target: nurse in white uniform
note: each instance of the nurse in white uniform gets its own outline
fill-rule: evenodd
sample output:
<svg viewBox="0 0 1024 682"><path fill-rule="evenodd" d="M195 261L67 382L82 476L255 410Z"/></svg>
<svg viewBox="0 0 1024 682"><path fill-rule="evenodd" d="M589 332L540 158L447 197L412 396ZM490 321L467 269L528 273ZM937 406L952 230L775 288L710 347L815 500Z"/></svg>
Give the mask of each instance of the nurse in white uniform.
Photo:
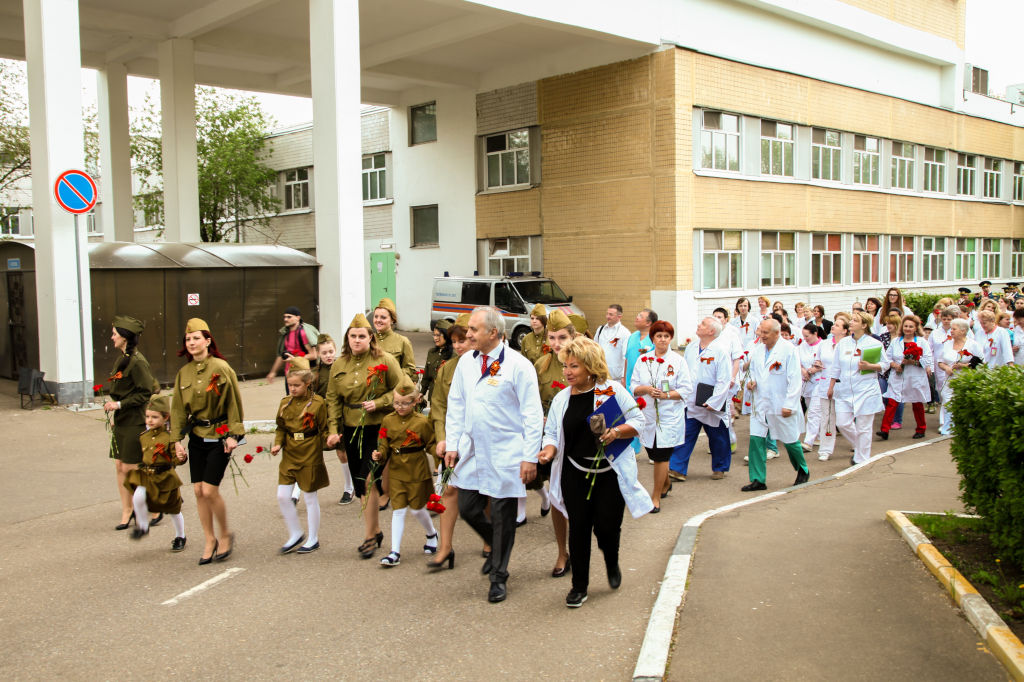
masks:
<svg viewBox="0 0 1024 682"><path fill-rule="evenodd" d="M877 375L882 369L884 354L881 342L867 334L873 323L871 316L862 311L852 314L850 324L851 335L842 339L836 346L836 360L833 366L828 397L835 399L837 428L855 448L851 464L862 463L871 457L872 431L874 415L884 410ZM864 361L862 357L865 350L877 348L881 354L880 362L873 363Z"/></svg>

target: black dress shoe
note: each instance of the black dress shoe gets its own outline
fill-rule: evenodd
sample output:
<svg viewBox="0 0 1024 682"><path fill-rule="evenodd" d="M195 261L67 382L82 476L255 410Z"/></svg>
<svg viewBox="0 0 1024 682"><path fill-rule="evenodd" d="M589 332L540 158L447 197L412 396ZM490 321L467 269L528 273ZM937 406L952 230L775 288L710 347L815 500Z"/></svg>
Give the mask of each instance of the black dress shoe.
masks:
<svg viewBox="0 0 1024 682"><path fill-rule="evenodd" d="M545 517L550 513L551 509L550 503L547 508L542 507L541 510L541 517Z"/></svg>
<svg viewBox="0 0 1024 682"><path fill-rule="evenodd" d="M199 565L205 565L209 564L213 561L217 551L218 547L218 543L215 539L215 544L212 552L209 557L201 557L198 562Z"/></svg>
<svg viewBox="0 0 1024 682"><path fill-rule="evenodd" d="M519 521L516 522L516 526L517 528L522 526L526 524L527 522L528 521L524 518L523 520Z"/></svg>
<svg viewBox="0 0 1024 682"><path fill-rule="evenodd" d="M655 514L660 513L661 509L659 505L658 507L651 508L653 509L648 513Z"/></svg>
<svg viewBox="0 0 1024 682"><path fill-rule="evenodd" d="M490 557L491 555L491 551L489 550L482 550L481 555L481 557L485 558L485 559Z"/></svg>
<svg viewBox="0 0 1024 682"><path fill-rule="evenodd" d="M925 437L925 433L916 433L911 437L914 439L921 439Z"/></svg>
<svg viewBox="0 0 1024 682"><path fill-rule="evenodd" d="M182 537L175 537L172 542L171 549L172 552L180 552L184 550L186 545L186 538Z"/></svg>
<svg viewBox="0 0 1024 682"><path fill-rule="evenodd" d="M503 582L492 582L488 595L488 601L491 603L496 603L504 601L507 596L506 584Z"/></svg>
<svg viewBox="0 0 1024 682"><path fill-rule="evenodd" d="M488 556L481 568L481 574L485 575L489 575L492 569L492 565L491 561L490 556Z"/></svg>
<svg viewBox="0 0 1024 682"><path fill-rule="evenodd" d="M161 512L158 516L150 521L150 527L154 527L158 525L163 519L165 515Z"/></svg>
<svg viewBox="0 0 1024 682"><path fill-rule="evenodd" d="M220 553L215 554L213 558L218 562L226 560L232 554L235 543L235 536L233 532L230 536L231 538L231 546L226 552Z"/></svg>
<svg viewBox="0 0 1024 682"><path fill-rule="evenodd" d="M875 434L880 437L882 441L888 440L889 436L889 432L880 431Z"/></svg>
<svg viewBox="0 0 1024 682"><path fill-rule="evenodd" d="M346 505L351 503L353 499L352 494L348 492L345 492L339 501L339 505Z"/></svg>
<svg viewBox="0 0 1024 682"><path fill-rule="evenodd" d="M571 557L567 557L565 565L561 568L556 567L552 569L551 576L557 578L565 576L569 572L571 571Z"/></svg>
<svg viewBox="0 0 1024 682"><path fill-rule="evenodd" d="M573 590L568 593L566 600L566 606L570 608L579 608L587 599L587 594L584 592L578 592Z"/></svg>
<svg viewBox="0 0 1024 682"><path fill-rule="evenodd" d="M800 470L797 474L796 478L793 485L799 485L805 483L809 480L809 471Z"/></svg>
<svg viewBox="0 0 1024 682"><path fill-rule="evenodd" d="M607 575L609 584L612 589L617 589L621 586L622 577L621 570L617 564L613 568L608 570Z"/></svg>
<svg viewBox="0 0 1024 682"><path fill-rule="evenodd" d="M150 532L148 528L144 530L138 527L136 527L132 532L130 536L132 540L139 540Z"/></svg>
<svg viewBox="0 0 1024 682"><path fill-rule="evenodd" d="M135 519L135 515L134 510L127 521L123 523L118 524L115 526L115 530L124 530L130 527L132 523Z"/></svg>
<svg viewBox="0 0 1024 682"><path fill-rule="evenodd" d="M294 551L305 541L306 537L305 535L301 535L298 539L281 547L278 554L284 555L290 553Z"/></svg>
<svg viewBox="0 0 1024 682"><path fill-rule="evenodd" d="M319 541L310 546L302 546L297 550L297 554L308 554L317 551L320 547Z"/></svg>
<svg viewBox="0 0 1024 682"><path fill-rule="evenodd" d="M767 490L766 484L759 481L751 481L749 484L742 487L740 491L747 492Z"/></svg>

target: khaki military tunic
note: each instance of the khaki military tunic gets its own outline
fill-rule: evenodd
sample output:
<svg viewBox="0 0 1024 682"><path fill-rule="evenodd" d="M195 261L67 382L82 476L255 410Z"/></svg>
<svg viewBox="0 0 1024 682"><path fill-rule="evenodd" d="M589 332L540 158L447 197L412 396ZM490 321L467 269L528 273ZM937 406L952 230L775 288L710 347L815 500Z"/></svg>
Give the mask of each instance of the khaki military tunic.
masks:
<svg viewBox="0 0 1024 682"><path fill-rule="evenodd" d="M281 402L277 413L274 446L282 446L278 485L287 485L297 483L303 492L313 492L329 485L329 478L323 455L324 444L328 434L326 400L315 394L300 398L286 397Z"/></svg>
<svg viewBox="0 0 1024 682"><path fill-rule="evenodd" d="M333 364L328 365L320 362L314 371L315 375L313 384L314 392L322 398L326 398L330 375Z"/></svg>
<svg viewBox="0 0 1024 682"><path fill-rule="evenodd" d="M430 400L430 417L437 442L446 441L446 433L445 424L449 394L456 367L461 357L453 355L453 357L443 362L438 370Z"/></svg>
<svg viewBox="0 0 1024 682"><path fill-rule="evenodd" d="M381 453L382 463L386 457L389 476L389 492L394 510L404 508L420 509L424 507L432 491L432 477L428 452L434 451L436 444L435 435L429 420L421 414L413 412L404 417L391 413L383 419L378 436L377 450Z"/></svg>
<svg viewBox="0 0 1024 682"><path fill-rule="evenodd" d="M219 439L229 436L238 438L244 435L243 412L236 374L225 360L209 356L201 362L193 360L180 369L175 380L172 403L172 438L178 440L187 437L190 432L201 438ZM217 427L228 426L227 435L217 434ZM189 417L212 424L193 423L189 429Z"/></svg>
<svg viewBox="0 0 1024 682"><path fill-rule="evenodd" d="M137 351L132 354L126 367L118 375L116 368L124 356L120 356L112 369L107 386L110 399L114 401L120 401L120 408L114 411L110 456L127 464L137 464L143 461L143 454L140 446L139 435L146 430L144 418L146 406L157 384L152 375L149 363L143 355Z"/></svg>
<svg viewBox="0 0 1024 682"><path fill-rule="evenodd" d="M367 352L357 356L342 356L333 363L327 392L327 403L330 434L340 433L342 426L355 427L359 425L363 412L361 403L372 398L376 406L375 411L366 413L364 425L379 425L385 414L391 411L394 389L401 379L402 372L396 359L388 353L382 353L380 357L374 358ZM385 364L385 370L379 372L371 369Z"/></svg>
<svg viewBox="0 0 1024 682"><path fill-rule="evenodd" d="M139 485L145 488L147 499L146 505L150 512L174 514L181 513L182 499L179 488L183 485L174 468L180 464L176 457L171 436L164 428L147 430L137 438L142 452L142 463L138 469L128 471L124 485L132 494Z"/></svg>
<svg viewBox="0 0 1024 682"><path fill-rule="evenodd" d="M448 358L442 356L442 349L435 346L428 352L425 365L420 389L424 396L428 398L436 380L438 370L443 362ZM445 350L448 354L450 358L453 354L450 348Z"/></svg>
<svg viewBox="0 0 1024 682"><path fill-rule="evenodd" d="M408 338L392 330L384 332L376 332L378 347L393 356L400 368L415 384L418 380L413 349L411 343Z"/></svg>
<svg viewBox="0 0 1024 682"><path fill-rule="evenodd" d="M535 363L545 354L544 347L546 344L546 333L537 334L531 331L523 339L521 344L520 353L526 357L531 363Z"/></svg>

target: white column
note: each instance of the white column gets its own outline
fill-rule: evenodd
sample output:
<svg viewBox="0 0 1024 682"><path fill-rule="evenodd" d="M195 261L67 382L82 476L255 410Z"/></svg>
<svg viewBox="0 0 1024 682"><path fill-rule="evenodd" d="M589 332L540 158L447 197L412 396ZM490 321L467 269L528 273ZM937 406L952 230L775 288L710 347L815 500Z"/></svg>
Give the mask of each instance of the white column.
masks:
<svg viewBox="0 0 1024 682"><path fill-rule="evenodd" d="M160 44L158 50L162 119L162 161L163 165L165 236L167 242L200 242L195 112L194 50L192 41L185 39L171 39Z"/></svg>
<svg viewBox="0 0 1024 682"><path fill-rule="evenodd" d="M53 194L53 187L58 175L67 169L82 169L84 161L83 128L81 116L81 67L77 0L23 0L30 115L30 130L40 364L46 380L55 383L59 402L76 402L82 395L84 387L90 387L92 374L91 311L90 285L84 219L77 244L73 217L58 206ZM79 322L81 311L85 311L85 334L81 334ZM76 274L81 277L81 300Z"/></svg>
<svg viewBox="0 0 1024 682"><path fill-rule="evenodd" d="M97 84L101 178L99 183L101 222L105 241L134 241L134 214L132 200L132 188L128 99L127 94L127 70L124 64L107 64L104 69L97 71Z"/></svg>
<svg viewBox="0 0 1024 682"><path fill-rule="evenodd" d="M360 44L358 3L353 0L310 0L310 38L313 115L314 208L317 259L321 264L319 278L320 328L341 335L354 314L365 311L362 205L360 178L361 141L360 122Z"/></svg>

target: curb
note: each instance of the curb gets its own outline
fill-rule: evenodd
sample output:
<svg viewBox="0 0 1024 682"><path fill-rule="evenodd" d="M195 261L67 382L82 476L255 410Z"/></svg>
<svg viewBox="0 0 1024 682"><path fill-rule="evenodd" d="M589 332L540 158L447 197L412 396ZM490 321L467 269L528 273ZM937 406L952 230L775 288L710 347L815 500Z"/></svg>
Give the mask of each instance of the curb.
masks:
<svg viewBox="0 0 1024 682"><path fill-rule="evenodd" d="M904 512L888 510L885 518L900 534L929 570L946 589L947 593L956 605L960 607L969 621L982 637L988 647L1015 681L1024 680L1024 646L987 602L963 575L959 573L916 526L906 516Z"/></svg>
<svg viewBox="0 0 1024 682"><path fill-rule="evenodd" d="M273 433L276 429L276 420L248 420L243 422L244 427L247 434L255 431L257 433Z"/></svg>
<svg viewBox="0 0 1024 682"><path fill-rule="evenodd" d="M878 454L861 463L853 465L830 476L715 508L690 517L684 524L679 533L676 544L669 559L657 598L651 612L632 678L636 682L647 682L664 680L677 617L681 607L698 532L704 521L719 514L780 497L798 490L842 478L887 457L950 439L950 436L940 436Z"/></svg>

